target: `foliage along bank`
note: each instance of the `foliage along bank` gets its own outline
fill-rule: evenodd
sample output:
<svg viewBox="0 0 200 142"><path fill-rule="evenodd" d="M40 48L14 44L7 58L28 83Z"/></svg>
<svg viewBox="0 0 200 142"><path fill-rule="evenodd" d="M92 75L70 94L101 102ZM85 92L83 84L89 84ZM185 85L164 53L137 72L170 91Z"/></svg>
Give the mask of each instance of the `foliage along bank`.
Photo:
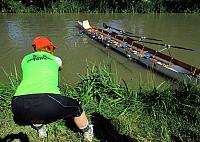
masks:
<svg viewBox="0 0 200 142"><path fill-rule="evenodd" d="M1 12L10 13L36 13L40 12L51 13L167 13L165 12L172 13L199 13L200 11L200 3L196 0L141 0L2 0L0 4L0 8Z"/></svg>
<svg viewBox="0 0 200 142"><path fill-rule="evenodd" d="M127 141L131 142L154 141L200 141L200 90L199 86L189 84L182 82L171 85L163 83L159 85L147 90L140 86L138 90L133 90L129 89L124 81L116 81L111 71L110 66L93 66L88 69L85 75L80 75L80 81L74 86L63 84L61 88L62 93L79 101L82 105L93 124L94 124L95 136L94 142L107 141L113 141L120 142ZM30 141L34 141L36 138L39 142L45 141L37 139L37 133L29 126L19 126L13 123L10 102L11 102L11 98L20 80L17 74L14 77L13 73L12 76L6 75L10 81L10 84L0 84L0 132L0 138L3 138L9 134L17 133L21 132L27 135ZM54 123L48 124L48 141L58 141L62 142L67 141L82 141L82 136L80 132L75 131L75 127L67 126L64 126L72 123L64 123L62 120Z"/></svg>

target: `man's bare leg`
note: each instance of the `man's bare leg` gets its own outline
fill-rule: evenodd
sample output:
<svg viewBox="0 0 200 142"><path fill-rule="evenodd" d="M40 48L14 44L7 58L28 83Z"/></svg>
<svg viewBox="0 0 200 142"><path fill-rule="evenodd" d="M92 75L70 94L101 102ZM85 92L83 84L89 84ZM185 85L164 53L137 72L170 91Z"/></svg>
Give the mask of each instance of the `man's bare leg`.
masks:
<svg viewBox="0 0 200 142"><path fill-rule="evenodd" d="M88 123L88 120L84 111L79 117L74 117L74 121L78 128L81 129L85 129L83 128L87 127Z"/></svg>

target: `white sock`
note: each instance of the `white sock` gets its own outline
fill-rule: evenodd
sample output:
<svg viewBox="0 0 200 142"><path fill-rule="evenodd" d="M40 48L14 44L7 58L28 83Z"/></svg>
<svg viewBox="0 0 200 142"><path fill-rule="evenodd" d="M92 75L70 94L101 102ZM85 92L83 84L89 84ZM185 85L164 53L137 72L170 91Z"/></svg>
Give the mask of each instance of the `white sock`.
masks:
<svg viewBox="0 0 200 142"><path fill-rule="evenodd" d="M83 132L85 132L89 130L89 125L88 120L86 124L84 127L80 128L79 129Z"/></svg>

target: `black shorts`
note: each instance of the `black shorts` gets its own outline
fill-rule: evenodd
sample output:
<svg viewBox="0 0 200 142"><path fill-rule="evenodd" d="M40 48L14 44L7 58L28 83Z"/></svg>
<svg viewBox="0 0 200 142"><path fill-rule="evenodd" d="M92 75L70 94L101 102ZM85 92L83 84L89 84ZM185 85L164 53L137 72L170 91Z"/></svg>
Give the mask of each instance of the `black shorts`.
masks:
<svg viewBox="0 0 200 142"><path fill-rule="evenodd" d="M81 115L83 111L78 102L66 96L62 96L59 94L30 94L32 95L14 96L12 99L12 111L14 115L14 122L20 125L29 125L36 122L36 123L40 123L40 122L44 123L48 123L53 122L59 119L64 119L68 117L77 117Z"/></svg>

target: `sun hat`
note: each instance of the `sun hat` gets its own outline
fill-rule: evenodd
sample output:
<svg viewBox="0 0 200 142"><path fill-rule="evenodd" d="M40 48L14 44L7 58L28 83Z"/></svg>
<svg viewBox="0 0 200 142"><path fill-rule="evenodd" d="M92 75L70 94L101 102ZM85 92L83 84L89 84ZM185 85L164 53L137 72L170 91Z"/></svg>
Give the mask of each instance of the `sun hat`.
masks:
<svg viewBox="0 0 200 142"><path fill-rule="evenodd" d="M40 36L36 37L34 40L33 38L32 45L33 46L35 46L38 50L38 48L42 48L48 46L54 46L52 47L56 48L58 47L54 45L50 39L45 36Z"/></svg>

